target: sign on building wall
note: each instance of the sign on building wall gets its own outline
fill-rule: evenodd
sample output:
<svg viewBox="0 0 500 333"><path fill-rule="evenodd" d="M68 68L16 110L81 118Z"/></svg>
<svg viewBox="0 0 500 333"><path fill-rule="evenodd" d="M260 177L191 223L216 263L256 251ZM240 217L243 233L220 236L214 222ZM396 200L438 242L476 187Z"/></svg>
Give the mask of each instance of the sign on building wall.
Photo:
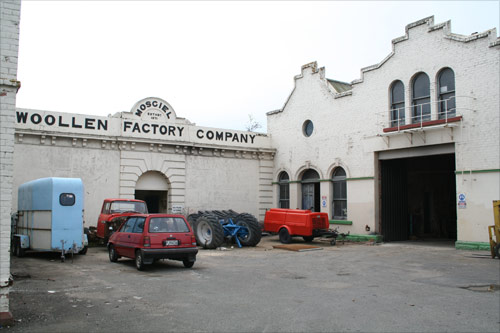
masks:
<svg viewBox="0 0 500 333"><path fill-rule="evenodd" d="M254 147L271 148L267 135L250 132L201 127L194 125L184 118L178 118L175 111L170 104L162 99L154 97L150 97L137 102L129 112L119 112L112 116L105 117L25 109L16 109L16 131L25 129L38 131L57 132L68 134L77 134L111 136L115 137L148 139L195 143L224 145L240 147Z"/></svg>

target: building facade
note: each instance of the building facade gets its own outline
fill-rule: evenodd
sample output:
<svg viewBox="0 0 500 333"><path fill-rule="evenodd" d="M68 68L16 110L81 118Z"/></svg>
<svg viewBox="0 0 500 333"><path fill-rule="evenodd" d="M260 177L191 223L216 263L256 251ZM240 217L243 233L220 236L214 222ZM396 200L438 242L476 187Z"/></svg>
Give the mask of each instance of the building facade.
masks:
<svg viewBox="0 0 500 333"><path fill-rule="evenodd" d="M84 213L85 226L96 226L104 198L134 198L146 200L150 212L190 214L204 209L232 209L239 212L248 212L262 219L266 208L272 205L272 178L274 151L266 134L200 127L177 115L171 105L163 99L151 97L137 102L129 112L120 112L112 116L106 117L23 109L16 109L16 133L14 155L14 178L14 188L29 180L45 177L77 177L82 179L85 188ZM17 206L17 192L13 192L13 207Z"/></svg>
<svg viewBox="0 0 500 333"><path fill-rule="evenodd" d="M274 160L274 206L312 209L329 213L333 223L355 234L380 234L388 241L415 239L442 239L457 240L457 245L488 241L487 226L493 224L492 201L500 198L499 54L500 42L494 29L468 36L451 33L451 22L435 24L432 16L406 26L406 35L392 40L392 52L378 64L362 69L360 79L347 83L325 78L325 68L318 68L315 62L303 66L300 74L295 77L295 87L282 109L268 113L268 132L277 151Z"/></svg>

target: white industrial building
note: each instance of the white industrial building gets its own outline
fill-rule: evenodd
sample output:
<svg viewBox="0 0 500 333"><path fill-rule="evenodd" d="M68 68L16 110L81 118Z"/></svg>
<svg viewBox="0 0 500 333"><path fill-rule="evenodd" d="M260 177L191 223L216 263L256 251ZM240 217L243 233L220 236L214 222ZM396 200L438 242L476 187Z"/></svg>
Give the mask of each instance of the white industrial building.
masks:
<svg viewBox="0 0 500 333"><path fill-rule="evenodd" d="M137 102L130 110L105 117L47 111L9 108L2 104L2 117L6 117L12 138L0 141L10 161L2 156L2 204L0 265L8 267L9 214L5 198L15 212L17 205L17 188L24 182L43 177L77 177L83 180L85 193L84 218L86 226L96 226L103 199L113 197L145 199L151 212L173 212L187 214L204 209L228 209L252 213L261 221L267 209L274 207L305 208L328 213L332 224L357 235L381 235L387 241L417 239L444 239L456 241L457 247L466 244L485 244L488 240L487 226L493 223L492 200L500 198L499 54L500 42L494 29L468 36L452 34L449 22L434 24L432 16L406 26L406 34L392 41L393 51L378 64L362 69L360 78L349 83L326 79L325 70L314 63L304 65L300 74L295 77L295 87L282 109L268 112L268 134L201 127L180 116L165 99L150 97ZM2 81L2 90L14 103L17 86L15 72L11 81ZM0 312L8 311L8 291L0 294ZM1 285L8 283L8 275L2 271ZM4 2L18 11L18 2Z"/></svg>

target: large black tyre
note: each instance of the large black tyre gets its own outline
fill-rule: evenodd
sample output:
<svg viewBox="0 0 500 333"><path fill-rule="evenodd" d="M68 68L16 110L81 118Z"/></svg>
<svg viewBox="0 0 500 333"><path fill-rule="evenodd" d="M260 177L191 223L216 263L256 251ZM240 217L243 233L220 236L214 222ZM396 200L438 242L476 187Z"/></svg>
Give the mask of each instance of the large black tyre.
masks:
<svg viewBox="0 0 500 333"><path fill-rule="evenodd" d="M291 241L292 237L291 236L286 228L283 228L279 230L279 234L278 232L280 242L284 244L288 244L292 242Z"/></svg>
<svg viewBox="0 0 500 333"><path fill-rule="evenodd" d="M194 231L195 237L198 244L204 248L209 249L214 249L218 247L223 243L224 239L224 232L222 226L214 215L208 214L204 214L197 219L196 223L196 227Z"/></svg>
<svg viewBox="0 0 500 333"><path fill-rule="evenodd" d="M200 214L195 214L197 213L188 215L187 220L190 225L192 228L194 230L196 226L196 222L197 220L200 216Z"/></svg>
<svg viewBox="0 0 500 333"><path fill-rule="evenodd" d="M110 244L108 248L109 256L110 261L113 262L117 262L118 258L118 256L115 249L114 245Z"/></svg>
<svg viewBox="0 0 500 333"><path fill-rule="evenodd" d="M136 250L135 257L135 264L136 268L140 271L144 270L145 266L145 265L142 253L140 250Z"/></svg>
<svg viewBox="0 0 500 333"><path fill-rule="evenodd" d="M259 243L261 239L262 233L259 223L253 215L245 213L242 213L237 216L233 222L237 225L243 226L248 229L248 235L244 236L238 238L242 246L255 246Z"/></svg>

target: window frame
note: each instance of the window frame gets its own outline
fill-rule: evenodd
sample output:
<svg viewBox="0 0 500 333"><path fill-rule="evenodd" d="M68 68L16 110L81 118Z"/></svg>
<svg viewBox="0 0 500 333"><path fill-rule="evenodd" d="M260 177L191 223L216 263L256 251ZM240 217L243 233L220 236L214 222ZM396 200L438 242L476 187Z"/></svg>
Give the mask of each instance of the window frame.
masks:
<svg viewBox="0 0 500 333"><path fill-rule="evenodd" d="M405 103L405 88L404 83L400 80L395 80L390 87L390 106L389 115L391 127L401 126L405 124L405 110L406 112ZM402 94L402 100L398 101L395 101L395 96L394 91L397 85L401 84Z"/></svg>
<svg viewBox="0 0 500 333"><path fill-rule="evenodd" d="M290 187L289 183L290 179L288 173L285 171L281 171L278 177L278 204L279 208L290 208L290 191L289 187ZM284 190L286 197L282 199L282 190Z"/></svg>
<svg viewBox="0 0 500 333"><path fill-rule="evenodd" d="M438 73L436 83L437 83L438 105L438 119L447 119L456 116L456 91L455 74L452 68L446 67L441 69ZM452 77L452 81L451 81L453 89L449 90L447 88L446 92L442 92L442 88L445 87L448 88L449 84L444 86L441 79L445 73L451 73ZM446 110L442 112L443 108L443 104Z"/></svg>
<svg viewBox="0 0 500 333"><path fill-rule="evenodd" d="M332 175L332 219L337 220L347 220L347 180L347 176L346 172L344 168L339 166L333 170ZM336 189L335 191L336 184L339 184L341 189L340 192L344 191L344 197L341 192L337 197ZM336 208L338 204L341 204L342 215L336 215ZM340 175L336 174L342 171L344 173Z"/></svg>
<svg viewBox="0 0 500 333"><path fill-rule="evenodd" d="M431 120L431 102L430 83L430 79L428 75L424 72L418 72L414 77L411 82L412 102L412 123L422 123ZM416 92L419 90L426 90L427 94L425 95L418 95ZM424 82L425 86L422 88L416 86L416 83ZM420 80L420 77L425 78L425 82Z"/></svg>

